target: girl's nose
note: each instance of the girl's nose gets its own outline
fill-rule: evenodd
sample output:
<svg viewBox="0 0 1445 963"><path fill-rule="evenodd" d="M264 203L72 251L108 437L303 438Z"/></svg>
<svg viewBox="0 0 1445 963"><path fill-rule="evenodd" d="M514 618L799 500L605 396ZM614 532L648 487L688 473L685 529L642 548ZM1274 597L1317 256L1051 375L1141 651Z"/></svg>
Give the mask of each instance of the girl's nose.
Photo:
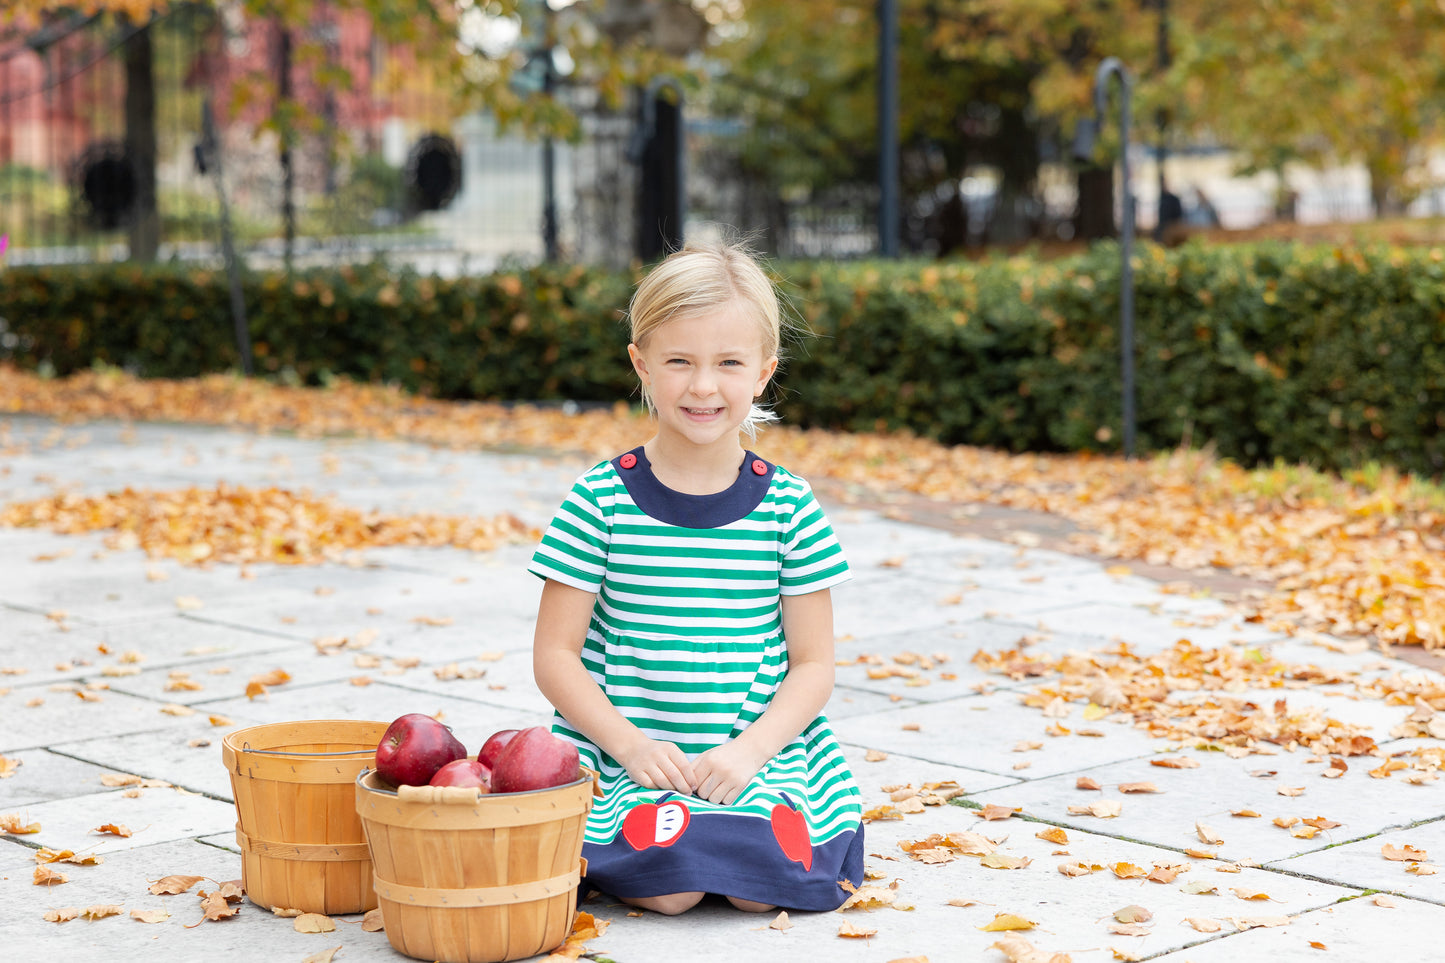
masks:
<svg viewBox="0 0 1445 963"><path fill-rule="evenodd" d="M711 369L705 366L701 366L696 369L690 385L690 390L696 395L704 397L712 394L716 388L716 378Z"/></svg>

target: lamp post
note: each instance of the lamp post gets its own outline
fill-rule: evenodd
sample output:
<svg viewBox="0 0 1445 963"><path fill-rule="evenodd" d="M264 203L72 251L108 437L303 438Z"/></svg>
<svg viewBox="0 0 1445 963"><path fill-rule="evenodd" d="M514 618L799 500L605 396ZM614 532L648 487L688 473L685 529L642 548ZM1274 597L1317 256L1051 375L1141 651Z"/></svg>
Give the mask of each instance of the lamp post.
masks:
<svg viewBox="0 0 1445 963"><path fill-rule="evenodd" d="M547 263L555 263L559 260L558 225L556 198L556 164L554 138L550 129L543 139L543 230L544 258ZM557 74L554 60L556 43L555 13L551 3L544 2L542 6L544 15L543 62L543 93L549 101L555 99Z"/></svg>
<svg viewBox="0 0 1445 963"><path fill-rule="evenodd" d="M1168 110L1162 105L1156 109L1155 117L1157 134L1156 159L1158 186L1158 202L1153 240L1163 242L1165 234L1165 198L1168 191L1165 173L1165 164L1167 153ZM1156 68L1161 84L1170 64L1168 5L1169 0L1156 0L1158 12L1156 39ZM1178 214L1177 205L1173 213Z"/></svg>
<svg viewBox="0 0 1445 963"><path fill-rule="evenodd" d="M1080 159L1090 159L1097 130L1102 126L1108 103L1108 85L1111 77L1118 77L1121 89L1120 107L1122 184L1120 305L1121 309L1120 339L1121 347L1122 415L1123 452L1126 458L1134 457L1135 441L1134 301L1132 265L1134 234L1134 208L1130 185L1129 138L1131 121L1132 78L1118 57L1108 57L1096 69L1093 93L1096 118L1080 120L1076 134L1074 153Z"/></svg>
<svg viewBox="0 0 1445 963"><path fill-rule="evenodd" d="M878 66L879 185L880 189L878 214L879 254L885 258L897 258L899 251L900 208L899 196L898 45L898 13L896 0L878 0L877 15L879 29Z"/></svg>

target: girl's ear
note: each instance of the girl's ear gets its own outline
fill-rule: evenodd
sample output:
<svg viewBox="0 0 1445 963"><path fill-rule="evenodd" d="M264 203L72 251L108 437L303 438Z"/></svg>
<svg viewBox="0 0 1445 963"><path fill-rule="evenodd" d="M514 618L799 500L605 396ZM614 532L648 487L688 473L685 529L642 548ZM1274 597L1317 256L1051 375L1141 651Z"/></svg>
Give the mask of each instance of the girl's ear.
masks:
<svg viewBox="0 0 1445 963"><path fill-rule="evenodd" d="M774 355L765 362L760 370L760 374L755 388L754 397L761 396L771 378L777 369L779 362L778 356Z"/></svg>
<svg viewBox="0 0 1445 963"><path fill-rule="evenodd" d="M647 385L649 381L649 376L645 360L640 349L633 343L629 343L628 348L628 353L633 366L637 374L643 385Z"/></svg>

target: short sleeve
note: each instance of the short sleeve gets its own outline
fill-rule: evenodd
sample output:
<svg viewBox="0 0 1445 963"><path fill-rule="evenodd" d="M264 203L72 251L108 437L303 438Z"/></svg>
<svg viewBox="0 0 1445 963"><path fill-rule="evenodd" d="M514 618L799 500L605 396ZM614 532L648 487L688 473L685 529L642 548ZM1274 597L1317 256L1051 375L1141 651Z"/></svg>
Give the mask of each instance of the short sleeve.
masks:
<svg viewBox="0 0 1445 963"><path fill-rule="evenodd" d="M572 587L595 593L600 591L605 575L610 542L609 513L604 512L596 492L588 483L590 476L583 476L575 484L553 518L531 560L527 570L544 579L552 579Z"/></svg>
<svg viewBox="0 0 1445 963"><path fill-rule="evenodd" d="M851 572L830 523L807 483L798 478L802 488L782 538L782 560L779 592L783 595L801 595L830 588L851 578Z"/></svg>

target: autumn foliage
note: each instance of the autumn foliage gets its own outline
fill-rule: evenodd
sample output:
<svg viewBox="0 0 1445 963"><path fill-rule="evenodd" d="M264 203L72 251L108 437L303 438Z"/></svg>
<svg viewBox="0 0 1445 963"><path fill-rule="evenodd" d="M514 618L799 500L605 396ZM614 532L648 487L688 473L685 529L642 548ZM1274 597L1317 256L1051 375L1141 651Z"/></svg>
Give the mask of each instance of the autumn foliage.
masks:
<svg viewBox="0 0 1445 963"><path fill-rule="evenodd" d="M61 493L39 500L0 507L0 525L46 527L61 533L108 531L107 546L118 549L143 548L151 558L172 557L188 563L238 563L313 564L325 561L345 561L348 554L367 547L443 545L475 551L489 550L504 542L539 538L541 534L510 514L487 518L425 514L402 516L343 507L332 500L276 488L254 489L222 484L213 489L190 488L166 493L129 489L96 497Z"/></svg>
<svg viewBox="0 0 1445 963"><path fill-rule="evenodd" d="M1426 249L1360 250L1265 244L1254 247L1145 249L1135 256L1138 431L1142 451L1204 445L1239 463L1303 462L1324 468L1354 469L1372 461L1430 475L1445 469L1445 363L1434 337L1445 286L1445 252ZM941 441L1015 451L1116 451L1120 443L1119 257L1107 244L1080 258L1045 262L1022 258L981 263L869 263L780 265L791 312L809 331L789 338L773 401L788 423L857 432L906 431ZM458 400L613 402L634 392L621 316L636 276L579 266L542 265L526 270L448 280L370 266L249 277L246 294L257 371L293 382L323 386L338 377L393 384L424 395ZM10 326L8 359L22 367L68 374L99 364L118 365L147 377L191 377L238 368L224 272L174 267L93 266L82 268L12 268L0 274L0 313Z"/></svg>
<svg viewBox="0 0 1445 963"><path fill-rule="evenodd" d="M1081 551L1207 573L1226 570L1258 581L1259 589L1238 600L1246 618L1297 634L1321 631L1393 644L1445 647L1445 503L1438 488L1391 472L1336 477L1298 468L1247 469L1201 452L1181 451L1144 461L1093 456L1012 455L975 447L947 446L906 434L834 433L779 427L760 437L757 451L852 500L915 495L934 503L988 503L1052 513L1074 520L1083 530L1073 538ZM575 452L583 461L611 456L646 439L649 422L626 406L569 414L557 409L432 401L389 388L340 382L327 389L291 388L225 376L179 381L135 379L113 370L84 372L65 379L48 379L0 367L0 413L31 413L71 421L100 418L201 422L317 436L340 434L414 441L460 448ZM217 488L146 497L122 492L89 499L63 495L5 509L7 524L46 524L73 530L114 528L119 539L192 562L213 557L283 559L287 554L315 558L392 539L416 538L411 544L451 544L529 536L514 520L468 521L424 517L387 518L289 492ZM295 510L309 522L279 540L242 549L223 540L200 558L193 549L165 550L164 539L141 536L148 498L190 507L201 526L226 516L263 518ZM26 445L8 438L0 424L0 452ZM178 544L196 545L190 532Z"/></svg>

